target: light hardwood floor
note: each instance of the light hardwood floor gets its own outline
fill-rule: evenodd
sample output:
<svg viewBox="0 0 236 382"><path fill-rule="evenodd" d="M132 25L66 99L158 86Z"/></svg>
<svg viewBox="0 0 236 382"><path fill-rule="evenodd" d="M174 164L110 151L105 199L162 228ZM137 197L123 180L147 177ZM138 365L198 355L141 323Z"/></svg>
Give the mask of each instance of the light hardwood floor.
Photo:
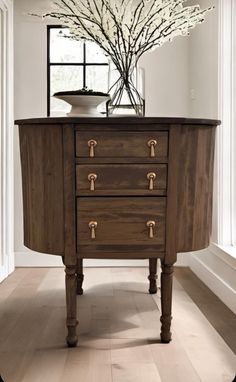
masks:
<svg viewBox="0 0 236 382"><path fill-rule="evenodd" d="M190 271L176 269L176 276L174 281L173 322L172 326L173 340L169 345L159 343L160 294L152 296L148 294L147 268L85 268L84 295L78 296L79 346L73 349L65 348L65 308L64 273L62 269L56 268L51 269L43 268L30 269L20 268L0 285L0 372L5 382L125 382L184 382L233 382L236 370L236 358L233 352L213 326L215 322L223 322L225 317L230 321L226 340L233 350L235 322L232 315L220 316L223 311L219 309L219 301L213 299L202 313L201 306L207 304L206 290L199 288L199 296L197 292L198 283L193 277L193 288L191 288L191 275ZM201 292L206 296L201 300ZM218 314L217 321L212 318Z"/></svg>

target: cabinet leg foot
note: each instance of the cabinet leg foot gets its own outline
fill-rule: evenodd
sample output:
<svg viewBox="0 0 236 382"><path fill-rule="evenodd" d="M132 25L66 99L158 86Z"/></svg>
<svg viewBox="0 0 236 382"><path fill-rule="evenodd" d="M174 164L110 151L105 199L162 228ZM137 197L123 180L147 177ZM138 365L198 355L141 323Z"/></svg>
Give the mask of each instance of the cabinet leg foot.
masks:
<svg viewBox="0 0 236 382"><path fill-rule="evenodd" d="M77 345L78 339L76 327L77 327L78 321L76 320L73 322L72 323L73 320L68 321L67 319L67 324L68 334L66 338L66 340L68 347L75 347Z"/></svg>
<svg viewBox="0 0 236 382"><path fill-rule="evenodd" d="M150 258L149 261L149 273L148 280L150 281L149 288L149 293L152 294L156 294L157 292L157 282L156 284L157 276L157 258Z"/></svg>
<svg viewBox="0 0 236 382"><path fill-rule="evenodd" d="M170 332L171 322L172 317L166 316L168 317L162 316L161 317L161 342L164 343L169 343L171 341L171 337L172 333Z"/></svg>
<svg viewBox="0 0 236 382"><path fill-rule="evenodd" d="M83 259L77 259L77 295L81 295L83 294L83 290L82 286L84 278L83 271Z"/></svg>
<svg viewBox="0 0 236 382"><path fill-rule="evenodd" d="M66 276L66 298L67 314L67 318L66 325L67 323L68 334L66 340L68 346L71 347L75 347L77 343L78 339L76 329L78 322L76 316L77 311L76 310L76 304L77 306L76 297L77 282L76 277L76 266L66 266L65 270Z"/></svg>
<svg viewBox="0 0 236 382"><path fill-rule="evenodd" d="M171 317L172 305L172 293L173 273L173 269L174 271L173 265L170 265L162 264L161 283L161 305L162 313L160 321L161 319L161 342L164 343L169 343L171 340L171 332L170 332L172 316Z"/></svg>

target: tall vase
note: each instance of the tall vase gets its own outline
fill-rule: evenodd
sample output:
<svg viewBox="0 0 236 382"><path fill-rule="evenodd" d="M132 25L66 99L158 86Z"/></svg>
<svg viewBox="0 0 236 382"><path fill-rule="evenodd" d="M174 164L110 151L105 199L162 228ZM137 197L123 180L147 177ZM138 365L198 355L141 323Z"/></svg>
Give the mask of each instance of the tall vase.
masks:
<svg viewBox="0 0 236 382"><path fill-rule="evenodd" d="M115 67L113 63L109 63L109 88L108 92L111 96L111 100L108 107L108 115L112 116L118 115L122 115L145 116L145 82L144 69L134 65L127 70L122 71L118 71Z"/></svg>

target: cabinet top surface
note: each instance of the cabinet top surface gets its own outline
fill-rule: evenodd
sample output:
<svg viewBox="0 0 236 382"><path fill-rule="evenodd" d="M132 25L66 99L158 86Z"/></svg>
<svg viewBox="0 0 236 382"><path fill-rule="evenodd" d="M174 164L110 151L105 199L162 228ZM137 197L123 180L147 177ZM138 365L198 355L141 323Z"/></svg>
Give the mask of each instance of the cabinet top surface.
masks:
<svg viewBox="0 0 236 382"><path fill-rule="evenodd" d="M221 122L219 120L207 119L180 118L170 117L137 117L103 117L99 118L89 117L56 117L40 118L26 119L16 120L15 123L17 125L34 124L59 124L63 125L74 124L79 124L104 125L120 125L126 123L135 125L146 124L144 125L152 124L181 125L214 125L212 126L220 125Z"/></svg>

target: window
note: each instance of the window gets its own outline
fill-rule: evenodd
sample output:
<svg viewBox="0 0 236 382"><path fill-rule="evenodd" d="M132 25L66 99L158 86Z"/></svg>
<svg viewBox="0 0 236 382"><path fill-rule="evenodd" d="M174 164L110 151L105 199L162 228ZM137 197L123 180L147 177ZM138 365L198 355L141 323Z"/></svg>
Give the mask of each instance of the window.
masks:
<svg viewBox="0 0 236 382"><path fill-rule="evenodd" d="M68 112L71 107L62 101L52 97L55 92L70 90L78 90L85 86L96 91L108 92L108 59L104 54L101 48L96 44L92 42L75 41L69 38L69 29L59 26L48 26L47 40L48 48L47 76L48 80L47 109L48 116L63 112ZM65 35L68 37L62 37Z"/></svg>

